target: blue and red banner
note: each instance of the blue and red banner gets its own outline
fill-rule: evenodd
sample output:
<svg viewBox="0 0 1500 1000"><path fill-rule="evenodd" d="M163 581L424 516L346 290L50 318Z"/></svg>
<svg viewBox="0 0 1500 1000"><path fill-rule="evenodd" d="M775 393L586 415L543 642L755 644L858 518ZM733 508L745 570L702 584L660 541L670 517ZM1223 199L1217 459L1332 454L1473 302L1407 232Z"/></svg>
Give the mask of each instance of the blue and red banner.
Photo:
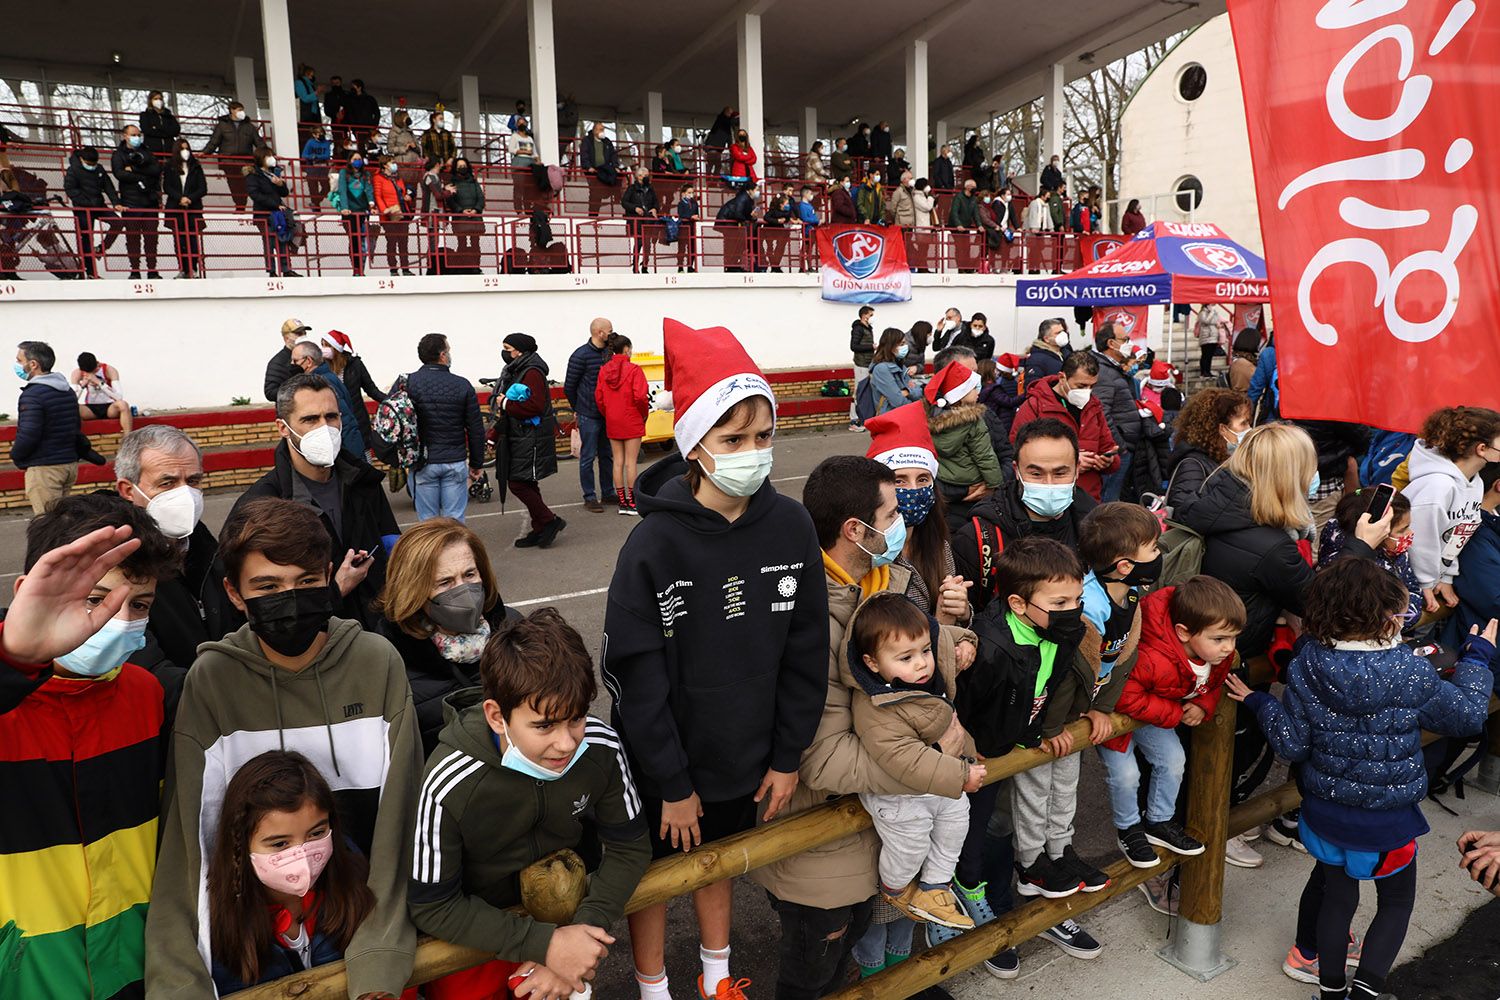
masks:
<svg viewBox="0 0 1500 1000"><path fill-rule="evenodd" d="M902 230L896 226L848 225L819 225L816 230L822 280L822 298L827 301L869 304L911 301L911 281Z"/></svg>

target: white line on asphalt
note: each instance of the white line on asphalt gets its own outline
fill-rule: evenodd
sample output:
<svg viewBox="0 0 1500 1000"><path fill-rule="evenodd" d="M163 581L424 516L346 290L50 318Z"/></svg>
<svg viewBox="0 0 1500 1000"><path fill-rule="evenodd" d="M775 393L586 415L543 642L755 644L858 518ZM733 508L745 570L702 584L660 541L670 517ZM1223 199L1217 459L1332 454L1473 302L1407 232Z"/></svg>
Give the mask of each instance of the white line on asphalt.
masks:
<svg viewBox="0 0 1500 1000"><path fill-rule="evenodd" d="M544 604L554 603L575 598L599 595L608 592L606 587L592 589L509 603L505 606L512 608L516 608Z"/></svg>

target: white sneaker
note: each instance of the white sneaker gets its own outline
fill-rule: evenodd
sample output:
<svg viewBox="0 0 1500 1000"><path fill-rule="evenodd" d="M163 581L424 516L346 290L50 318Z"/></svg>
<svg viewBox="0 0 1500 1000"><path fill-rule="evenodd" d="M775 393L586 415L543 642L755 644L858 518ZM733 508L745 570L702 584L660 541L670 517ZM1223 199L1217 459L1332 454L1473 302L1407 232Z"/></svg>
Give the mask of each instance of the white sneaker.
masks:
<svg viewBox="0 0 1500 1000"><path fill-rule="evenodd" d="M1252 869L1261 867L1264 863L1264 857L1248 845L1243 836L1237 836L1227 841L1225 847L1225 859L1228 864L1243 868Z"/></svg>
<svg viewBox="0 0 1500 1000"><path fill-rule="evenodd" d="M1262 827L1258 825L1251 828L1240 835L1240 839L1247 843L1260 839L1262 832Z"/></svg>

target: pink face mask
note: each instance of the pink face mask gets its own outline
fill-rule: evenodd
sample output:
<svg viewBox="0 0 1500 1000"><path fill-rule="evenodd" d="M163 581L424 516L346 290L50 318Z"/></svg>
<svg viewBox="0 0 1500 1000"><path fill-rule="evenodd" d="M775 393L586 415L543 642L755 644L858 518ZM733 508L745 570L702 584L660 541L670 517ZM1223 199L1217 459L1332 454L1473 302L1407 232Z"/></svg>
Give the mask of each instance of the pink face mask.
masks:
<svg viewBox="0 0 1500 1000"><path fill-rule="evenodd" d="M1414 540L1414 533L1408 533L1395 539L1391 553L1394 556L1399 556L1410 549Z"/></svg>
<svg viewBox="0 0 1500 1000"><path fill-rule="evenodd" d="M274 854L250 854L251 862L258 879L269 889L302 898L312 888L330 860L332 852L332 829L323 836Z"/></svg>

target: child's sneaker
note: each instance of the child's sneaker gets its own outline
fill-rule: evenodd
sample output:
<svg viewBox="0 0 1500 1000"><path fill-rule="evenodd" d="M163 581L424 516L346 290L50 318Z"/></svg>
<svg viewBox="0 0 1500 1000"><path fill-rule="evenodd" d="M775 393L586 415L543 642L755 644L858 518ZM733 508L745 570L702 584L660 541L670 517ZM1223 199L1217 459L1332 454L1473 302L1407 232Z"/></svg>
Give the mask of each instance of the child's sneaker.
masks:
<svg viewBox="0 0 1500 1000"><path fill-rule="evenodd" d="M1142 825L1138 823L1128 828L1117 832L1117 845L1132 866L1143 869L1155 867L1160 863L1160 859L1151 846Z"/></svg>
<svg viewBox="0 0 1500 1000"><path fill-rule="evenodd" d="M721 980L715 993L711 997L703 990L703 977L701 973L697 979L698 992L702 1000L749 1000L744 992L744 988L752 985L752 981L747 978L736 980L728 976Z"/></svg>
<svg viewBox="0 0 1500 1000"><path fill-rule="evenodd" d="M1297 813L1294 811L1286 816L1278 817L1269 824L1264 827L1264 836L1271 842L1280 846L1291 848L1305 854L1307 850L1300 840L1298 825Z"/></svg>
<svg viewBox="0 0 1500 1000"><path fill-rule="evenodd" d="M882 891L882 895L891 906L912 920L937 924L946 927L961 930L973 929L974 922L960 907L957 899L949 888L924 889L914 880L901 893L893 895Z"/></svg>
<svg viewBox="0 0 1500 1000"><path fill-rule="evenodd" d="M1150 907L1157 912L1170 917L1176 917L1179 911L1180 895L1178 885L1171 879L1171 871L1148 879L1137 886L1145 896Z"/></svg>
<svg viewBox="0 0 1500 1000"><path fill-rule="evenodd" d="M1061 858L1053 860L1054 865L1061 869L1069 879L1076 877L1080 884L1081 891L1088 893L1097 892L1109 886L1111 881L1108 875L1084 861L1077 855L1073 847L1070 845L1064 848Z"/></svg>
<svg viewBox="0 0 1500 1000"><path fill-rule="evenodd" d="M1102 951L1102 945L1078 924L1069 918L1044 931L1042 936L1056 945L1073 957L1086 960L1096 958Z"/></svg>
<svg viewBox="0 0 1500 1000"><path fill-rule="evenodd" d="M1317 985L1320 980L1319 962L1316 955L1309 958L1303 956L1299 948L1294 944L1291 948L1283 964L1283 973L1296 981ZM1351 933L1346 960L1346 968L1357 968L1362 956L1363 943L1361 938Z"/></svg>
<svg viewBox="0 0 1500 1000"><path fill-rule="evenodd" d="M1018 953L1015 948L1008 948L983 962L984 969L994 977L1005 980L1014 979L1019 976L1020 964Z"/></svg>
<svg viewBox="0 0 1500 1000"><path fill-rule="evenodd" d="M1144 826L1145 837L1148 842L1167 849L1181 856L1197 856L1204 853L1205 845L1188 834L1183 827L1174 821L1169 821L1158 823L1147 822Z"/></svg>
<svg viewBox="0 0 1500 1000"><path fill-rule="evenodd" d="M988 901L986 893L987 883L981 881L975 889L966 888L955 878L951 884L953 892L960 904L973 921L976 927L992 922L997 917ZM926 936L929 947L934 947L947 942L961 935L962 931L929 922L926 926Z"/></svg>
<svg viewBox="0 0 1500 1000"><path fill-rule="evenodd" d="M1238 867L1250 869L1261 868L1264 864L1264 857L1248 845L1244 836L1237 836L1227 839L1225 847L1225 859L1227 863Z"/></svg>
<svg viewBox="0 0 1500 1000"><path fill-rule="evenodd" d="M1043 852L1030 867L1024 868L1017 862L1018 882L1016 891L1027 896L1043 896L1047 898L1062 898L1078 893L1082 883L1070 873L1062 870Z"/></svg>

